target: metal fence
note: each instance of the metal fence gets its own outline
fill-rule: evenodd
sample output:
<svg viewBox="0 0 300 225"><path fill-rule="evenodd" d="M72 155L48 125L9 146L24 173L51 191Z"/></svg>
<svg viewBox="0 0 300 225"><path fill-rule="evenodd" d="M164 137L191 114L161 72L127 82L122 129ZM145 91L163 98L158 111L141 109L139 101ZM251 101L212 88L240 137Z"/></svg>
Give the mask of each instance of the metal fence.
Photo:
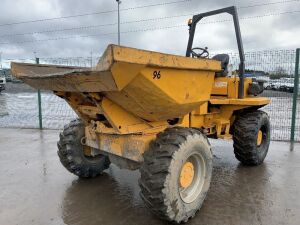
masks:
<svg viewBox="0 0 300 225"><path fill-rule="evenodd" d="M262 109L270 115L272 130L271 136L272 140L290 141L291 136L291 130L294 125L294 137L295 141L300 141L300 103L299 90L297 94L294 84L296 80L294 76L300 72L295 73L296 59L296 50L270 50L264 51L249 52L245 53L246 61L246 72L245 76L254 77L258 80L264 81L264 91L262 95L271 98L271 103ZM21 83L7 83L7 91L0 95L0 127L35 128L39 128L38 95L36 91ZM41 111L43 128L50 129L60 129L73 118L77 116L72 110L65 101L49 92L41 92ZM44 64L73 65L72 66L88 67L95 66L99 58L88 57L84 58L41 58L39 63ZM239 60L238 54L230 53L230 73L234 74L238 67ZM294 106L294 124L292 124L293 110L293 104ZM34 62L34 60L20 60L23 62Z"/></svg>
<svg viewBox="0 0 300 225"><path fill-rule="evenodd" d="M295 76L296 50L268 50L266 51L249 52L245 53L246 63L246 71L245 76L249 76L254 77L258 80L264 81L264 91L262 95L271 99L271 103L262 109L269 114L271 121L271 136L272 140L283 140L285 141L290 140L291 135L292 123L293 94L294 90ZM295 140L300 142L300 108L299 93L297 97L298 101L294 104L298 104L295 123ZM237 54L230 54L232 69L234 72L238 67L239 59Z"/></svg>

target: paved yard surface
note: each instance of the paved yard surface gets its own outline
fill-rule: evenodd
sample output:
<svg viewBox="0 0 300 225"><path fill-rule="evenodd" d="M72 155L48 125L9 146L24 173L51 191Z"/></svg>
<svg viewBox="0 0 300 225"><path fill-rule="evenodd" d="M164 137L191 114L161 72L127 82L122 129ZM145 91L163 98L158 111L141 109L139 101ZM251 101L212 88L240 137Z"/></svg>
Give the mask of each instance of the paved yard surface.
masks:
<svg viewBox="0 0 300 225"><path fill-rule="evenodd" d="M56 143L58 136L58 131L22 129L14 129L0 128L0 225L49 225L66 225L133 224L151 225L160 224L167 224L155 217L147 210L139 196L139 188L137 182L140 172L134 171L120 170L113 165L102 176L92 180L82 180L69 173L61 166L56 153ZM244 167L235 160L231 142L213 141L214 155L214 168L212 184L206 200L200 212L187 224L223 225L252 224L300 224L300 146L296 145L295 152L289 152L289 147L287 143L273 142L266 160L263 165L256 167Z"/></svg>

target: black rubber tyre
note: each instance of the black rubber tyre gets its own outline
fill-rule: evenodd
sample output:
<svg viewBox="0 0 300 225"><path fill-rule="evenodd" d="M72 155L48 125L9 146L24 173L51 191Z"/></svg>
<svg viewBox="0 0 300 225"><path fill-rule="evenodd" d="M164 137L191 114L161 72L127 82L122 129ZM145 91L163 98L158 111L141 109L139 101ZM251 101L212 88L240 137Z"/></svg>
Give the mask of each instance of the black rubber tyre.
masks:
<svg viewBox="0 0 300 225"><path fill-rule="evenodd" d="M270 123L268 115L265 112L258 110L249 112L239 115L236 119L234 123L233 142L235 156L240 162L244 164L253 166L261 164L264 160L267 154L270 142ZM258 134L260 130L262 133L262 140L260 145L257 144Z"/></svg>
<svg viewBox="0 0 300 225"><path fill-rule="evenodd" d="M212 154L210 145L206 136L196 129L176 127L167 129L163 132L158 134L156 139L150 143L149 150L144 153L144 162L140 170L141 176L139 183L141 190L140 194L145 203L153 213L166 220L177 223L186 222L200 209L208 191L210 184L212 172ZM194 174L192 184L202 184L195 187L192 195L193 199L188 203L182 195L179 179L184 163L188 161L194 155L202 159L201 169L199 173ZM201 176L204 179L196 179Z"/></svg>
<svg viewBox="0 0 300 225"><path fill-rule="evenodd" d="M88 178L95 177L100 174L109 167L110 162L107 156L102 155L98 155L94 157L90 157L85 155L84 156L83 147L81 143L81 140L84 136L84 125L80 119L72 120L68 125L65 125L63 132L60 133L60 139L57 144L58 148L58 155L62 164L67 170L76 175L83 178Z"/></svg>

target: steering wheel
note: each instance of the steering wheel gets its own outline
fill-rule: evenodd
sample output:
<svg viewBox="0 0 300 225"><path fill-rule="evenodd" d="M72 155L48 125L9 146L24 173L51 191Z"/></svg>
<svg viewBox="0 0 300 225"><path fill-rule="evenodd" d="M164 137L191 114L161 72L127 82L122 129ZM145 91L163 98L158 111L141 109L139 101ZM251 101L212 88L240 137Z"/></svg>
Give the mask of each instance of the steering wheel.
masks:
<svg viewBox="0 0 300 225"><path fill-rule="evenodd" d="M209 56L208 48L206 47L204 48L196 47L191 49L191 54L193 58L208 58ZM198 53L197 53L198 51L202 51Z"/></svg>

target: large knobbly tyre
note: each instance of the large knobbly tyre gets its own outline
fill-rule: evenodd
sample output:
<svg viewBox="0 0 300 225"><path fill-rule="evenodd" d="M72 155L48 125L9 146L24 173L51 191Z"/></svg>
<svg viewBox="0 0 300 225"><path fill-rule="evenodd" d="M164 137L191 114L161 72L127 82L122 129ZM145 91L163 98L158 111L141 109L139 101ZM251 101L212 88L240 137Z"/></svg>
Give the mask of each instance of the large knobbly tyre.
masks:
<svg viewBox="0 0 300 225"><path fill-rule="evenodd" d="M167 129L163 132L158 134L156 140L152 141L148 150L144 155L144 162L140 170L141 176L139 182L141 190L141 196L147 206L157 215L162 218L176 223L185 222L190 218L194 216L197 211L201 206L205 198L210 185L212 170L212 154L210 145L206 136L196 129L176 127Z"/></svg>
<svg viewBox="0 0 300 225"><path fill-rule="evenodd" d="M255 111L249 112L239 115L234 122L233 141L235 157L242 163L246 165L252 165L252 166L261 164L264 160L267 154L270 142L270 122L267 113L257 110Z"/></svg>
<svg viewBox="0 0 300 225"><path fill-rule="evenodd" d="M80 177L87 178L94 177L102 173L106 169L108 168L110 163L108 158L104 155L88 156L85 155L83 149L83 145L81 144L81 140L84 136L84 125L80 119L72 120L68 125L65 125L63 132L60 133L60 139L57 144L58 146L58 152L57 152L61 162L66 169L72 173Z"/></svg>

